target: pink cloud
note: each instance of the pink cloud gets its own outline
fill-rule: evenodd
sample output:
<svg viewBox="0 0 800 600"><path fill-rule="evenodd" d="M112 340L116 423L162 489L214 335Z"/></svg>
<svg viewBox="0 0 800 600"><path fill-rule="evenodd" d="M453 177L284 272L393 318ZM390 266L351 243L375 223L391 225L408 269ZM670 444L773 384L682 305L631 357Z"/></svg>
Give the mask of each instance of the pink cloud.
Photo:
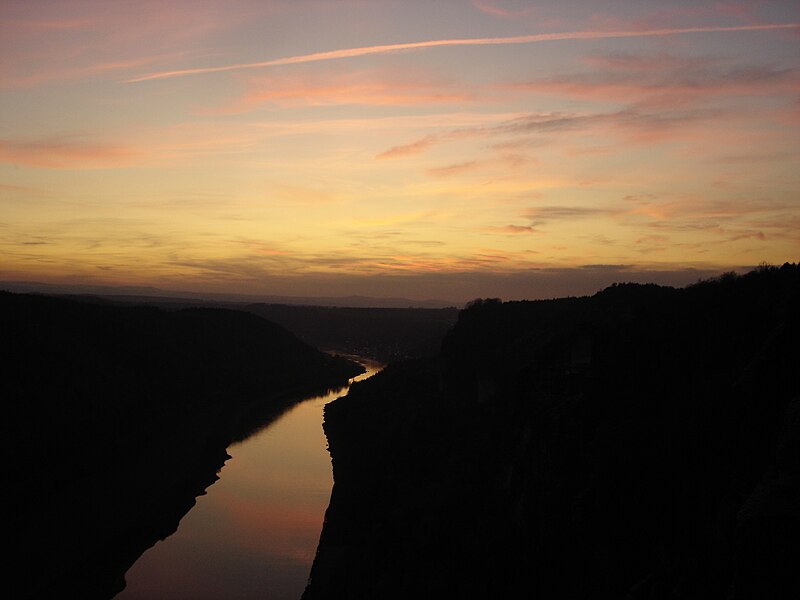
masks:
<svg viewBox="0 0 800 600"><path fill-rule="evenodd" d="M71 30L84 29L96 25L98 21L96 16L86 16L84 17L53 19L13 18L0 21L0 31L5 36L9 36L18 37L23 35L59 32Z"/></svg>
<svg viewBox="0 0 800 600"><path fill-rule="evenodd" d="M78 169L141 167L177 163L198 157L211 156L221 159L227 156L238 156L249 151L268 134L248 127L235 128L223 123L184 123L168 127L128 130L117 134L118 141L112 142L92 132L36 138L10 138L0 139L0 162L36 167Z"/></svg>
<svg viewBox="0 0 800 600"><path fill-rule="evenodd" d="M0 140L0 162L36 167L61 168L109 168L126 166L138 155L132 148L121 145L77 141L64 138L52 138L33 141Z"/></svg>
<svg viewBox="0 0 800 600"><path fill-rule="evenodd" d="M235 114L250 111L268 105L284 107L346 105L397 106L432 105L470 102L475 99L475 95L464 91L449 82L436 81L426 75L397 73L389 74L366 71L343 73L330 73L298 75L286 74L268 78L260 77L247 80L245 93L221 108L200 111L209 114Z"/></svg>
<svg viewBox="0 0 800 600"><path fill-rule="evenodd" d="M204 55L201 49L219 33L227 30L248 18L248 10L229 10L210 2L172 3L145 1L135 3L84 1L78 2L28 3L13 3L0 22L0 47L3 57L2 87L34 85L85 78L101 73L126 73L133 69L158 68L153 63L163 59L173 60ZM178 46L186 49L176 53Z"/></svg>
<svg viewBox="0 0 800 600"><path fill-rule="evenodd" d="M514 9L505 8L494 3L491 3L486 0L473 0L472 4L479 10L489 15L506 19L517 18L527 16L534 13L535 9L531 7Z"/></svg>
<svg viewBox="0 0 800 600"><path fill-rule="evenodd" d="M718 200L708 200L701 197L686 197L643 204L620 213L626 219L630 219L658 231L693 232L708 232L731 237L734 231L744 229L767 229L774 227L781 229L787 228L787 223L773 220L769 226L765 221L785 210L785 206L774 202L758 201L746 203ZM765 239L763 232L755 231L750 237L757 239ZM643 239L651 239L650 235Z"/></svg>
<svg viewBox="0 0 800 600"><path fill-rule="evenodd" d="M428 135L414 142L407 144L395 146L379 154L376 158L381 159L397 158L422 153L430 147L439 142L439 136L435 135Z"/></svg>

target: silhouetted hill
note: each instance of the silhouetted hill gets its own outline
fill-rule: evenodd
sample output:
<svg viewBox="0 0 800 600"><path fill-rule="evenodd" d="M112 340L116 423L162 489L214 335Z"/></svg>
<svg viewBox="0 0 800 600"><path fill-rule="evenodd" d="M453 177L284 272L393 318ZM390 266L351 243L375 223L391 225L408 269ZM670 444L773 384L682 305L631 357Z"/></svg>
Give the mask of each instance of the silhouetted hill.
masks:
<svg viewBox="0 0 800 600"><path fill-rule="evenodd" d="M3 475L5 510L15 522L8 537L14 576L6 584L16 597L72 597L110 597L126 568L145 548L167 533L214 477L224 461L227 442L239 435L234 429L234 413L252 403L268 404L259 414L276 414L300 394L340 385L363 369L347 360L322 353L274 323L245 312L208 308L194 308L175 311L0 292L0 380L2 387L2 450L6 465Z"/></svg>
<svg viewBox="0 0 800 600"><path fill-rule="evenodd" d="M445 308L455 306L453 302L435 299L418 300L407 298L376 297L356 295L344 296L287 296L256 294L199 292L164 290L150 286L120 286L77 284L57 284L32 281L0 281L0 289L20 293L38 293L52 295L70 295L97 296L126 302L145 303L159 302L166 303L238 304L249 303L259 303L338 307L377 308Z"/></svg>
<svg viewBox="0 0 800 600"><path fill-rule="evenodd" d="M460 313L457 325L444 341L440 358L392 365L326 408L325 427L333 460L335 484L306 598L521 597L544 598L800 598L797 558L800 554L800 321L800 267L788 264L679 289L629 284L615 285L592 297L530 302L475 301Z"/></svg>
<svg viewBox="0 0 800 600"><path fill-rule="evenodd" d="M24 477L28 470L26 462L49 453L57 457L78 448L91 436L90 445L115 444L128 436L141 436L142 427L150 428L205 404L278 391L284 393L300 386L313 387L349 376L344 362L319 352L276 324L241 311L201 308L170 312L144 307L123 307L38 296L0 293L0 326L3 332L2 357L6 410L3 442L18 450L25 461L14 463L12 472ZM26 430L32 421L49 436L21 452L20 446L31 443Z"/></svg>
<svg viewBox="0 0 800 600"><path fill-rule="evenodd" d="M282 325L306 341L318 347L369 357L384 362L413 357L434 356L438 354L443 337L456 322L458 310L454 308L373 308L310 306L294 306L282 304L251 304L243 309Z"/></svg>
<svg viewBox="0 0 800 600"><path fill-rule="evenodd" d="M319 304L304 305L284 303L243 303L187 298L127 295L67 295L66 299L105 305L151 307L172 311L190 308L217 308L250 312L282 326L310 345L330 351L366 357L383 362L407 358L437 355L444 335L456 322L459 310L453 307L445 308L340 306ZM360 301L358 297L350 297L355 302Z"/></svg>

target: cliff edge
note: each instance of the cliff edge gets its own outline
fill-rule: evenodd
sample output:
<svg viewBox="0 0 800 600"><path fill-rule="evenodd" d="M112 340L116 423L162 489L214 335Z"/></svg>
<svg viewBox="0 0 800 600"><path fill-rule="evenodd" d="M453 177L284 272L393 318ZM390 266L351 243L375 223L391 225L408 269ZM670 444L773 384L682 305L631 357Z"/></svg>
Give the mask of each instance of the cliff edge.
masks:
<svg viewBox="0 0 800 600"><path fill-rule="evenodd" d="M591 297L529 302L476 301L460 313L458 323L444 340L440 358L394 364L326 408L325 427L333 460L335 484L305 600L350 598L517 597L566 598L784 598L800 596L796 559L800 554L800 329L800 267L788 263L782 267L764 267L740 277L732 274L681 289L629 284L615 285Z"/></svg>

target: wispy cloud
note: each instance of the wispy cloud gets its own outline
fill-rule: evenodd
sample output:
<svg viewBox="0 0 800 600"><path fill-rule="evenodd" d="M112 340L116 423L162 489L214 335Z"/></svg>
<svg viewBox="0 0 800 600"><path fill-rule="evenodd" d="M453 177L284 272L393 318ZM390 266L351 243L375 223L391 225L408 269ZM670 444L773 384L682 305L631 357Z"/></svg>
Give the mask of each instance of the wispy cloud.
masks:
<svg viewBox="0 0 800 600"><path fill-rule="evenodd" d="M605 118L605 115L589 115L558 113L534 113L510 118L498 123L453 129L439 133L429 134L413 142L392 147L375 157L381 159L397 158L421 153L433 146L438 144L461 139L475 137L486 137L543 132L560 131L577 127L581 124L599 118Z"/></svg>
<svg viewBox="0 0 800 600"><path fill-rule="evenodd" d="M439 81L425 73L391 73L360 70L355 72L337 73L329 72L299 75L285 74L269 77L251 77L246 82L246 91L239 97L220 108L200 111L204 114L239 114L267 106L284 107L350 105L383 106L418 106L463 103L476 99L474 92L469 92L447 81Z"/></svg>
<svg viewBox="0 0 800 600"><path fill-rule="evenodd" d="M4 184L0 183L0 191L10 195L19 196L37 197L45 195L47 192L40 188L29 186L22 186L10 184Z"/></svg>
<svg viewBox="0 0 800 600"><path fill-rule="evenodd" d="M0 163L20 165L41 168L72 169L86 169L160 166L213 156L218 159L228 156L240 156L248 152L269 134L265 130L245 126L234 128L224 123L193 123L189 122L158 129L148 128L133 128L117 133L116 138L92 129L83 132L35 137L0 138Z"/></svg>
<svg viewBox="0 0 800 600"><path fill-rule="evenodd" d="M619 212L608 208L583 207L573 206L542 206L528 209L524 214L531 222L531 227L539 226L554 221L572 221L577 219L594 218L613 215Z"/></svg>
<svg viewBox="0 0 800 600"><path fill-rule="evenodd" d="M486 0L473 0L472 5L482 12L489 15L506 19L517 18L532 15L535 11L535 9L531 7L516 9L510 9L499 6Z"/></svg>
<svg viewBox="0 0 800 600"><path fill-rule="evenodd" d="M209 59L209 54L198 49L208 45L204 41L252 17L249 10L236 10L211 2L157 2L146 0L134 3L83 0L72 2L4 2L0 11L0 42L3 65L2 88L23 88L47 84L78 81L104 74L120 79L141 71L165 68L163 60ZM258 12L269 13L268 3L263 3ZM159 18L146 18L156 13Z"/></svg>
<svg viewBox="0 0 800 600"><path fill-rule="evenodd" d="M132 83L183 76L261 68L359 57L363 56L390 53L401 51L453 46L502 45L527 44L552 41L655 37L695 33L713 33L770 30L780 30L800 28L800 22L799 23L773 24L707 27L671 28L644 30L616 31L583 31L535 34L519 36L429 40L425 41L367 46L320 52L255 62L230 64L212 67L203 67L155 72L125 80L126 83Z"/></svg>
<svg viewBox="0 0 800 600"><path fill-rule="evenodd" d="M155 63L185 57L187 53L182 52L100 62L90 62L86 64L76 66L56 65L33 69L17 74L12 73L4 77L0 87L5 88L20 88L37 86L48 83L87 79L105 74L129 71L149 65L151 66Z"/></svg>
<svg viewBox="0 0 800 600"><path fill-rule="evenodd" d="M430 168L425 172L429 175L435 177L446 177L463 174L464 173L470 172L480 167L480 163L476 161L465 162L452 164L441 167Z"/></svg>
<svg viewBox="0 0 800 600"><path fill-rule="evenodd" d="M662 54L653 56L643 55L617 55L591 58L592 72L564 74L511 85L513 89L529 92L595 100L606 100L629 103L646 99L651 103L660 101L673 108L679 101L683 106L689 101L724 95L755 95L794 94L800 91L800 73L795 69L761 65L725 67L705 58L690 59L683 57Z"/></svg>
<svg viewBox="0 0 800 600"><path fill-rule="evenodd" d="M439 144L470 138L494 138L506 136L529 136L539 134L551 134L582 130L594 127L605 127L620 133L630 142L650 142L663 139L677 133L687 135L683 127L697 121L707 122L717 116L714 111L701 109L685 110L633 105L616 111L593 113L534 113L521 115L498 123L453 129L427 135L415 141L391 147L377 155L376 159L394 159L419 154Z"/></svg>
<svg viewBox="0 0 800 600"><path fill-rule="evenodd" d="M648 226L655 229L669 231L692 231L715 230L785 212L787 207L780 203L763 201L740 202L717 200L705 200L695 197L687 197L639 205L627 214L646 219ZM778 221L773 225L781 225Z"/></svg>
<svg viewBox="0 0 800 600"><path fill-rule="evenodd" d="M533 226L525 226L510 224L509 225L497 227L498 226L491 226L484 228L484 232L490 233L510 235L530 234L538 231Z"/></svg>
<svg viewBox="0 0 800 600"><path fill-rule="evenodd" d="M37 20L29 18L7 19L3 19L0 29L5 35L24 35L32 33L45 33L58 32L72 30L78 30L97 26L98 22L97 17L78 17L74 18L52 19L41 19Z"/></svg>
<svg viewBox="0 0 800 600"><path fill-rule="evenodd" d="M498 167L504 171L519 169L523 167L537 163L537 160L524 154L518 153L504 153L494 158L479 160L474 160L455 163L430 168L425 171L427 175L436 178L447 178L471 173L487 171Z"/></svg>
<svg viewBox="0 0 800 600"><path fill-rule="evenodd" d="M435 134L430 134L416 141L406 144L399 145L392 147L385 151L379 154L376 158L383 159L395 158L418 154L426 150L440 141L443 136Z"/></svg>
<svg viewBox="0 0 800 600"><path fill-rule="evenodd" d="M123 145L98 143L66 138L50 138L30 141L0 140L0 162L38 167L61 168L106 168L127 165L136 154L133 149Z"/></svg>

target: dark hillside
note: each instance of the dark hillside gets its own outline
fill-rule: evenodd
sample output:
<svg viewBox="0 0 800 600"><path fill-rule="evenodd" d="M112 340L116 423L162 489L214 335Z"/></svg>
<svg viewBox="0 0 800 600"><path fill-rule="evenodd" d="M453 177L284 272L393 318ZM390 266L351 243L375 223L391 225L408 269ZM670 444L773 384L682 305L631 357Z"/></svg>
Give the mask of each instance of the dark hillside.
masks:
<svg viewBox="0 0 800 600"><path fill-rule="evenodd" d="M800 595L797 559L800 554L800 370L800 267L789 264L676 289L634 284L615 285L592 297L532 302L476 301L460 313L458 323L444 341L441 358L393 366L327 407L325 426L334 463L335 486L306 598L493 597L572 598L788 598Z"/></svg>
<svg viewBox="0 0 800 600"><path fill-rule="evenodd" d="M99 555L105 559L126 545L132 531L140 535L157 512L156 537L140 543L139 554L173 526L222 465L228 435L225 424L240 407L256 401L274 403L274 413L298 395L341 384L360 370L357 365L314 349L278 325L248 313L223 309L195 308L169 312L151 307L136 307L0 292L0 380L3 416L0 434L6 466L3 475L5 511L13 516L11 564L32 592L69 597L67 583L82 559L99 570ZM89 570L72 585L85 587L80 597L109 597L108 591L95 592L87 581L102 588L99 574ZM103 572L116 587L123 572ZM138 556L135 550L125 549L125 560ZM13 597L28 597L22 588Z"/></svg>
<svg viewBox="0 0 800 600"><path fill-rule="evenodd" d="M0 316L5 414L3 436L6 453L19 453L6 477L23 478L30 472L29 463L52 464L72 454L82 454L81 463L87 466L82 447L115 446L131 437L140 437L170 421L211 403L267 394L285 393L299 387L315 388L346 377L351 367L303 343L281 327L251 314L231 310L200 308L169 312L147 307L123 307L38 296L0 293ZM32 437L29 424L35 423L38 436Z"/></svg>
<svg viewBox="0 0 800 600"><path fill-rule="evenodd" d="M456 321L459 311L454 308L431 309L425 308L356 308L321 306L299 306L275 304L251 304L243 309L282 325L306 341L318 347L369 357L384 362L414 357L433 356L438 354L442 339Z"/></svg>

